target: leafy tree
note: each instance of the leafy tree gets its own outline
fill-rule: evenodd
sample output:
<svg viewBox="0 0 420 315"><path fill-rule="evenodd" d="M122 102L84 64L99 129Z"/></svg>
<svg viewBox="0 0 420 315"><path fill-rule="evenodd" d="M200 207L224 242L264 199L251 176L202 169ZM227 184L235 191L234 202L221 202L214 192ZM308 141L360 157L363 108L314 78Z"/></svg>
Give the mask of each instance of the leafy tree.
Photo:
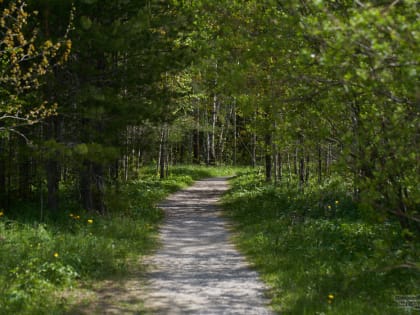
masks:
<svg viewBox="0 0 420 315"><path fill-rule="evenodd" d="M39 88L45 75L55 66L59 66L67 60L71 47L71 41L67 39L68 33L63 34L63 38L55 43L48 39L41 43L39 41L38 31L30 26L30 21L37 12L31 14L26 11L27 4L21 0L8 1L8 4L2 4L0 19L0 122L0 131L16 133L25 138L27 137L20 131L20 127L33 124L55 113L57 105L42 101L33 96L33 92Z"/></svg>

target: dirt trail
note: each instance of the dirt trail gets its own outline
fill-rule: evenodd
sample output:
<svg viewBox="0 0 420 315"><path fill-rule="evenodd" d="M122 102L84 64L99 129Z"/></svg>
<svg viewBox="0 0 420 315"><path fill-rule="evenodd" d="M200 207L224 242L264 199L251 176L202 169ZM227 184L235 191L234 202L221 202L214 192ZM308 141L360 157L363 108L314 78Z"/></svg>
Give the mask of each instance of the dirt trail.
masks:
<svg viewBox="0 0 420 315"><path fill-rule="evenodd" d="M219 210L216 205L222 193L228 189L226 178L213 178L196 182L193 186L169 197L161 206L166 211L166 219L161 229L161 236L162 248L152 257L148 259L147 263L154 267L148 272L148 291L145 301L146 307L150 309L152 314L166 314L170 315L181 314L244 314L261 315L272 314L266 306L268 301L264 297L265 286L259 281L257 273L249 268L244 259L229 241L230 236L227 227L227 223L219 214Z"/></svg>

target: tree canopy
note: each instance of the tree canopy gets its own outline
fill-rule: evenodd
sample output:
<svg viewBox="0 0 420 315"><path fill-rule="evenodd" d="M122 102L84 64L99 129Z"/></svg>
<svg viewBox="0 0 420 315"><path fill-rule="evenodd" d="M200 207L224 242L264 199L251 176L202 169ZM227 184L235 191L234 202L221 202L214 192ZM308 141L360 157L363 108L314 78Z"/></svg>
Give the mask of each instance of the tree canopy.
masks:
<svg viewBox="0 0 420 315"><path fill-rule="evenodd" d="M329 180L343 180L362 209L377 220L396 219L409 231L419 231L420 183L419 136L420 132L419 49L419 3L413 0L399 1L229 1L123 0L33 1L11 0L1 2L0 35L0 132L0 190L2 207L10 207L10 195L26 200L36 193L46 194L48 208L59 211L59 186L64 183L71 185L72 197L88 210L106 213L105 192L135 175L141 165L156 163L163 178L170 165L179 163L234 164L264 166L267 180L281 184L294 182L303 190ZM22 136L34 144L29 147L21 141Z"/></svg>

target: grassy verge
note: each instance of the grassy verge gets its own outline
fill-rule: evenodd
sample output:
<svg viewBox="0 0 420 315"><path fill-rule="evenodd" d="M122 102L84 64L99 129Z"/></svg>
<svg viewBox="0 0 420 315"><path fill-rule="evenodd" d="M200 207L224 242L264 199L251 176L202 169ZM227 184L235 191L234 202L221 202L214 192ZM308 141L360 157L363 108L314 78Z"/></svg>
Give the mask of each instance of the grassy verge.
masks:
<svg viewBox="0 0 420 315"><path fill-rule="evenodd" d="M397 299L416 298L418 306L420 296L419 249L418 240L406 241L403 236L404 232L393 222L373 222L364 217L349 197L343 184L336 182L302 193L295 189L283 186L279 187L265 184L262 178L254 173L239 175L232 182L233 189L225 196L224 203L226 213L235 223L237 233L236 240L239 247L253 262L265 281L269 284L273 308L283 314L341 314L345 315L386 314L415 314L417 310L398 307Z"/></svg>
<svg viewBox="0 0 420 315"><path fill-rule="evenodd" d="M75 310L73 303L88 303L83 296L77 301L73 300L73 295L62 294L58 292L67 292L73 288L95 287L95 283L109 279L121 278L133 271L139 273L138 259L157 247L156 235L158 226L161 221L162 213L155 205L167 195L190 184L196 179L230 173L234 170L197 167L177 167L171 169L171 174L166 180L159 180L151 169L144 169L138 179L119 187L118 191L109 191L107 195L108 215L99 216L77 208L71 200L63 200L64 207L59 214L50 215L41 223L37 218L38 209L25 205L8 213L0 210L0 314L32 314L62 314Z"/></svg>

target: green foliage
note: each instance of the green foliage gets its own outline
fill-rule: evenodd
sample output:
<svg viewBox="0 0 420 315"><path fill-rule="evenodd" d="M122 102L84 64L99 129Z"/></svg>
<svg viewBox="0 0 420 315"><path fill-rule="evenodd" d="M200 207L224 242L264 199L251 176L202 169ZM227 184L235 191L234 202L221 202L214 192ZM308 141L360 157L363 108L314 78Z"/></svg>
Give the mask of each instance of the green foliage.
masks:
<svg viewBox="0 0 420 315"><path fill-rule="evenodd" d="M81 282L86 283L128 273L134 268L138 268L138 258L150 252L157 244L157 230L163 216L162 211L157 207L157 203L170 193L188 185L198 178L232 174L233 170L229 168L215 168L179 166L171 169L171 174L166 180L159 180L153 168L144 168L140 177L120 187L118 191L107 196L108 215L102 216L81 210L76 204L68 203L68 208L60 210L59 215L45 215L49 219L44 223L36 223L39 217L38 209L27 209L23 211L0 211L0 287L0 314L46 314L63 313L69 302L64 298L59 298L61 292L78 286Z"/></svg>
<svg viewBox="0 0 420 315"><path fill-rule="evenodd" d="M40 88L48 72L66 62L71 48L71 41L67 39L68 32L60 35L64 38L54 43L50 38L39 39L38 32L30 26L36 19L36 13L28 12L26 1L15 0L0 4L0 112L1 132L12 132L26 138L24 134L17 127L32 125L56 113L56 104L48 104L48 101L38 99L34 97L33 93Z"/></svg>
<svg viewBox="0 0 420 315"><path fill-rule="evenodd" d="M401 235L405 232L394 222L376 223L367 221L363 214L348 195L342 179L328 183L318 188L303 192L291 187L267 185L261 175L251 172L237 177L232 181L233 189L225 198L224 204L226 215L234 220L237 234L235 239L244 253L248 255L270 287L270 295L274 308L284 314L406 314L405 310L399 308L395 300L396 295L412 295L419 291L420 271L419 267L420 251L418 240L407 241Z"/></svg>

